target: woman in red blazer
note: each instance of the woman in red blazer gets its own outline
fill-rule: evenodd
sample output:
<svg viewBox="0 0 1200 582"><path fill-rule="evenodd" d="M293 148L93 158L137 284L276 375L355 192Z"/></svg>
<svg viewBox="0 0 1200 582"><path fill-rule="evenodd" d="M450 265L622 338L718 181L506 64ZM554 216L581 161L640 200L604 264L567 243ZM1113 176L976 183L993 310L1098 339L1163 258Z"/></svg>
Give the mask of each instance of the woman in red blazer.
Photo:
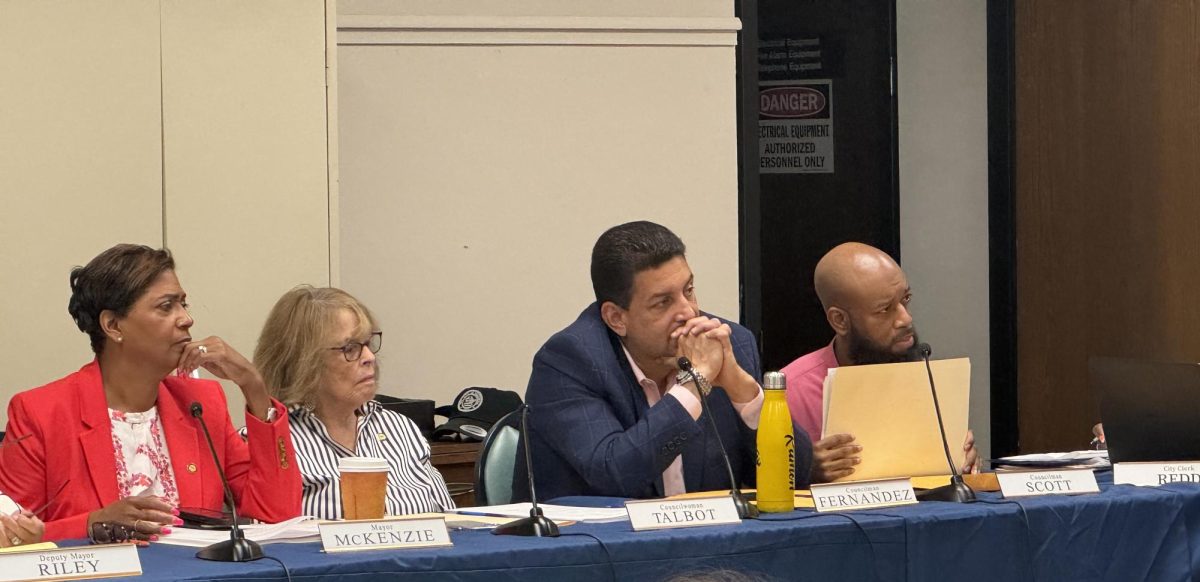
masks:
<svg viewBox="0 0 1200 582"><path fill-rule="evenodd" d="M46 539L81 538L98 531L119 532L150 541L179 524L178 508L222 509L225 500L222 484L199 422L192 414L193 403L198 403L241 514L274 523L299 515L301 488L285 407L269 397L258 370L217 336L194 341L189 332L193 322L169 252L136 245L117 245L71 273L72 296L68 308L78 327L89 335L96 359L68 377L14 396L8 407L7 445L0 450L0 489L26 508L43 507ZM237 384L246 399L247 440L243 441L233 429L220 383L186 376L199 367Z"/></svg>

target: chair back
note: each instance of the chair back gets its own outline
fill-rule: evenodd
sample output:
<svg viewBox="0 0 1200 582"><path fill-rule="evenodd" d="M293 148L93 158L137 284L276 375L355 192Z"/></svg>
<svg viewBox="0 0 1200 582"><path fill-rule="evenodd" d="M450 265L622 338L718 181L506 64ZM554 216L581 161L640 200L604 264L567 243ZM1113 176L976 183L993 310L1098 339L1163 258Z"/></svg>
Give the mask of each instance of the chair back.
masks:
<svg viewBox="0 0 1200 582"><path fill-rule="evenodd" d="M516 456L519 449L520 433L521 407L507 414L494 424L483 442L476 466L475 501L478 506L510 504L513 499L513 471L518 464Z"/></svg>

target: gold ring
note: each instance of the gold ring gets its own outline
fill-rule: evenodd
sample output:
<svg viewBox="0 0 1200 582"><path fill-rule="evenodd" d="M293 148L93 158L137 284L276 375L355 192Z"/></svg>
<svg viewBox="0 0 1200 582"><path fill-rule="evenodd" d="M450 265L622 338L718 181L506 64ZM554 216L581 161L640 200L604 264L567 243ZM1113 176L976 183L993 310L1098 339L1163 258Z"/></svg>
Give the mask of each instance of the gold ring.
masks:
<svg viewBox="0 0 1200 582"><path fill-rule="evenodd" d="M138 530L138 524L144 520L138 519L133 523L133 530L136 531Z"/></svg>

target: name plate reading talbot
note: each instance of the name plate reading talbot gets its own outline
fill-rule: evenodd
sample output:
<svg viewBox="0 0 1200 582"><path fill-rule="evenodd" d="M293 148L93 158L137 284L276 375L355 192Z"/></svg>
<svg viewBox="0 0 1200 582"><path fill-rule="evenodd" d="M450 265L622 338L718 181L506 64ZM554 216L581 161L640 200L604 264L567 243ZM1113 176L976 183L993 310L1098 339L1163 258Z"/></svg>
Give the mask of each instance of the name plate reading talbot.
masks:
<svg viewBox="0 0 1200 582"><path fill-rule="evenodd" d="M452 546L444 516L407 518L345 521L339 522L331 521L318 524L323 547L326 552L335 552L380 549L414 548Z"/></svg>
<svg viewBox="0 0 1200 582"><path fill-rule="evenodd" d="M666 500L627 501L625 505L631 522L632 528L636 531L717 525L738 524L741 520L731 497L727 495L710 497Z"/></svg>
<svg viewBox="0 0 1200 582"><path fill-rule="evenodd" d="M1054 494L1066 494L1099 493L1099 488L1093 472L1090 468L1064 470L1028 471L1000 472L996 473L1003 494L1005 498Z"/></svg>
<svg viewBox="0 0 1200 582"><path fill-rule="evenodd" d="M22 551L0 554L0 581L6 582L24 580L64 580L142 575L142 569L136 545L131 544L109 544Z"/></svg>
<svg viewBox="0 0 1200 582"><path fill-rule="evenodd" d="M838 483L816 484L811 486L814 505L818 512L838 511L915 504L917 500L909 478L900 478Z"/></svg>
<svg viewBox="0 0 1200 582"><path fill-rule="evenodd" d="M1126 484L1138 486L1157 486L1169 483L1183 482L1200 483L1200 461L1191 461L1187 462L1137 462L1117 463L1113 465L1114 485Z"/></svg>

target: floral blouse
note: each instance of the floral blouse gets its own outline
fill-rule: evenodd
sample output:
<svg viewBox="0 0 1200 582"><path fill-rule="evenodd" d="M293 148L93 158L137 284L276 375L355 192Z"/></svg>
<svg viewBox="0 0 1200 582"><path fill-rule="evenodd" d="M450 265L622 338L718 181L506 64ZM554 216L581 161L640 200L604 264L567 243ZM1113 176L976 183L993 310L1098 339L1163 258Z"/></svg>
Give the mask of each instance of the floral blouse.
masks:
<svg viewBox="0 0 1200 582"><path fill-rule="evenodd" d="M109 409L118 488L120 497L147 495L159 497L172 506L179 506L179 496L160 419L156 407L143 412L125 412Z"/></svg>

